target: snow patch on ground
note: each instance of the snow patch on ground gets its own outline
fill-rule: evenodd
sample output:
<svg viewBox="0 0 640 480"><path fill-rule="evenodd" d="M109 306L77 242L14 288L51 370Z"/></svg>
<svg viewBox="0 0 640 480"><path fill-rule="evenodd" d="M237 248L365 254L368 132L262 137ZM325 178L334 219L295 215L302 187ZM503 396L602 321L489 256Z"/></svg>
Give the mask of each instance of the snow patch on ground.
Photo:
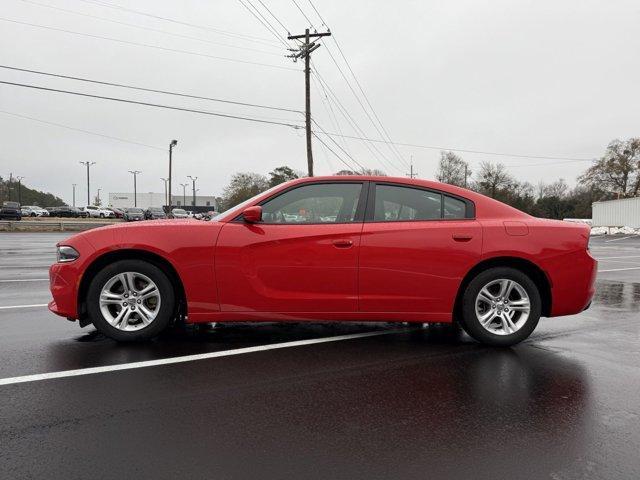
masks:
<svg viewBox="0 0 640 480"><path fill-rule="evenodd" d="M635 235L640 235L640 229L636 229L631 227L592 227L591 232L591 236L600 235L614 234Z"/></svg>

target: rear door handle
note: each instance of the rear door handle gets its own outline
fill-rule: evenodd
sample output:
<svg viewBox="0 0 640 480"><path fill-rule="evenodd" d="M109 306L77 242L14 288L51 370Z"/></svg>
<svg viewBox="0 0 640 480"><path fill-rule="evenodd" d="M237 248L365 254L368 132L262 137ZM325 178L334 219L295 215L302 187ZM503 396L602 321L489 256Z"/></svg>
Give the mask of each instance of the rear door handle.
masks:
<svg viewBox="0 0 640 480"><path fill-rule="evenodd" d="M331 243L337 248L348 248L352 246L353 245L353 241L348 239L338 239L340 240L335 240Z"/></svg>
<svg viewBox="0 0 640 480"><path fill-rule="evenodd" d="M453 240L460 242L465 242L470 241L473 237L472 235L464 234L453 234L452 236Z"/></svg>

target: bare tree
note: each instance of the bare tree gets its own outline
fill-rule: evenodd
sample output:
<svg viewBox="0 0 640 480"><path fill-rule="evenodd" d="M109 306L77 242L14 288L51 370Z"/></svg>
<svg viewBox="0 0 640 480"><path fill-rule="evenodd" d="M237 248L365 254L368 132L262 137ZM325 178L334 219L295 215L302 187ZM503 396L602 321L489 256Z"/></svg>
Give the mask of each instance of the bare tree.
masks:
<svg viewBox="0 0 640 480"><path fill-rule="evenodd" d="M238 173L234 174L229 185L223 190L223 205L226 210L256 195L269 188L269 180L263 175L250 172Z"/></svg>
<svg viewBox="0 0 640 480"><path fill-rule="evenodd" d="M436 179L441 182L464 187L467 187L467 178L472 174L467 162L453 152L449 151L440 151L440 159L437 172L436 173Z"/></svg>
<svg viewBox="0 0 640 480"><path fill-rule="evenodd" d="M500 163L482 162L480 165L480 170L476 178L477 188L480 192L492 197L492 198L496 198L497 194L502 190L507 189L516 183L512 176L507 171L504 165Z"/></svg>
<svg viewBox="0 0 640 480"><path fill-rule="evenodd" d="M551 184L547 184L543 182L540 182L537 187L537 198L539 199L549 197L555 197L561 199L565 197L569 194L569 187L564 179L561 178Z"/></svg>
<svg viewBox="0 0 640 480"><path fill-rule="evenodd" d="M615 140L608 145L605 153L602 158L598 160L582 175L578 179L581 184L586 186L595 187L612 192L624 197L638 196L640 192L640 136L625 141Z"/></svg>

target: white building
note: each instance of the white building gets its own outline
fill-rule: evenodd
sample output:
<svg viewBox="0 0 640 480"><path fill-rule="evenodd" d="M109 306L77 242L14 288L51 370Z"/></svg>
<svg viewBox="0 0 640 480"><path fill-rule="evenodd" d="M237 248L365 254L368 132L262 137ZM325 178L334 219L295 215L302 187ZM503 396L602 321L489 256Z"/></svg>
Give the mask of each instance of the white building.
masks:
<svg viewBox="0 0 640 480"><path fill-rule="evenodd" d="M623 227L640 228L640 197L615 200L596 202L592 204L593 212L593 226L616 227Z"/></svg>
<svg viewBox="0 0 640 480"><path fill-rule="evenodd" d="M166 206L165 193L145 192L137 192L137 202L134 201L134 192L128 192L124 193L120 192L109 193L108 198L105 204L111 207L133 207L136 202L139 208L158 207ZM218 205L214 196L196 196L196 201L195 205L201 207L212 207L212 210L219 211ZM173 194L172 197L172 202L174 206L185 207L193 206L193 198L190 194L185 196L186 206L182 195Z"/></svg>

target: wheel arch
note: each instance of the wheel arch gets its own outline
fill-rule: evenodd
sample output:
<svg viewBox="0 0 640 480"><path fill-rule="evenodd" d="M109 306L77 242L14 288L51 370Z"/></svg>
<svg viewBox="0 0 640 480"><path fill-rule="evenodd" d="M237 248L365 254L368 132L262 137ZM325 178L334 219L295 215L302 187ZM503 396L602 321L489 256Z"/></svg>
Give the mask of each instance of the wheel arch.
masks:
<svg viewBox="0 0 640 480"><path fill-rule="evenodd" d="M520 257L506 256L500 256L483 260L477 264L467 272L460 285L457 293L454 305L454 318L460 318L462 305L462 299L466 288L473 278L483 271L496 267L509 267L517 269L528 275L538 288L542 300L541 311L542 316L548 317L551 313L552 299L551 284L545 272L537 265L531 261Z"/></svg>
<svg viewBox="0 0 640 480"><path fill-rule="evenodd" d="M176 316L183 316L187 314L187 306L186 295L182 281L178 273L174 267L167 259L156 253L141 249L120 249L105 253L96 258L91 263L85 270L81 278L77 296L78 305L79 319L82 326L89 323L87 316L86 299L87 292L92 279L103 267L116 261L125 260L141 260L146 261L154 265L163 270L168 276L176 292Z"/></svg>

